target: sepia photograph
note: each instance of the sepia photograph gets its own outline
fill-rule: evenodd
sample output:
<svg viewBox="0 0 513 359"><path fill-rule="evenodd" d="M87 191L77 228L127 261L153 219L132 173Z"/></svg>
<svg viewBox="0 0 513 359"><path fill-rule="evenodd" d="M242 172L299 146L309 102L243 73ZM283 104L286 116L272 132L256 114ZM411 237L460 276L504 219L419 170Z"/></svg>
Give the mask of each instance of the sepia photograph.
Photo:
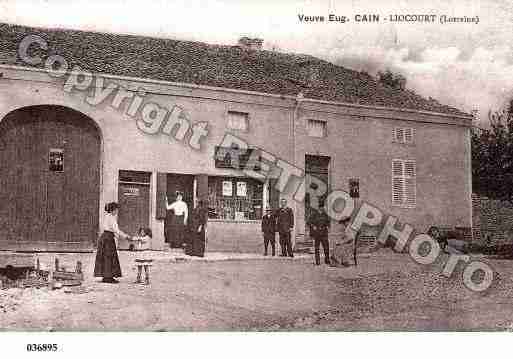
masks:
<svg viewBox="0 0 513 359"><path fill-rule="evenodd" d="M180 333L266 333L262 341L288 333L381 333L512 332L513 328L513 150L513 6L508 0L401 0L159 1L114 0L104 1L0 0L0 329L5 340L15 333L117 333L118 340L127 342L133 333L164 333L170 341ZM32 336L22 339L21 353L65 352L61 340Z"/></svg>

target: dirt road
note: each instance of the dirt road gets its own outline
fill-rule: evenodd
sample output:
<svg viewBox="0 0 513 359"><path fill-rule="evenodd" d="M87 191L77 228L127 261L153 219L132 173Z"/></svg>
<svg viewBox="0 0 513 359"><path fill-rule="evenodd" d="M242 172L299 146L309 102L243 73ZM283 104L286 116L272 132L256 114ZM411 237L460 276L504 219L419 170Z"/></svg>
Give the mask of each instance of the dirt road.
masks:
<svg viewBox="0 0 513 359"><path fill-rule="evenodd" d="M120 254L124 276L119 284L105 284L91 277L94 254L60 256L61 263L70 267L78 259L82 260L87 274L84 287L88 292L80 294L66 294L63 290L33 289L12 289L0 291L0 327L6 330L62 330L113 331L139 330L152 331L195 330L475 330L507 330L513 327L513 308L509 303L513 287L511 261L492 261L500 277L487 293L474 293L465 288L457 274L448 279L440 275L435 266L424 268L411 261L408 256L389 252L376 253L361 259L357 268L334 268L314 266L310 258L296 259L247 259L216 261L176 261L163 255L156 259L152 272L152 283L148 286L133 284L135 277L132 253L125 252ZM53 259L51 254L41 260L51 263Z"/></svg>

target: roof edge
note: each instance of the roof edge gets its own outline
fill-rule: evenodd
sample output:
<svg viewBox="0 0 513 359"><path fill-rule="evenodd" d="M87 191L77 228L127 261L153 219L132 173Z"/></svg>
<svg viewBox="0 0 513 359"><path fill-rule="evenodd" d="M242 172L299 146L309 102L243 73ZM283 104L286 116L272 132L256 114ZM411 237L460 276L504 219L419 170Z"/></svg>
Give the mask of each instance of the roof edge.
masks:
<svg viewBox="0 0 513 359"><path fill-rule="evenodd" d="M164 85L181 87L193 89L199 89L249 95L269 97L277 99L289 100L338 106L366 109L371 109L402 112L413 113L449 118L454 118L466 120L473 120L472 115L465 116L456 114L450 114L431 111L404 108L380 106L364 105L347 102L331 101L308 98L298 98L297 96L273 94L271 93L243 90L228 88L194 84L190 83L174 82L163 80L114 75L106 73L90 73L94 76L101 76L106 78L138 82ZM50 72L58 74L59 72L36 67L0 64L0 68L33 72L46 73ZM65 74L72 74L77 72L69 71Z"/></svg>

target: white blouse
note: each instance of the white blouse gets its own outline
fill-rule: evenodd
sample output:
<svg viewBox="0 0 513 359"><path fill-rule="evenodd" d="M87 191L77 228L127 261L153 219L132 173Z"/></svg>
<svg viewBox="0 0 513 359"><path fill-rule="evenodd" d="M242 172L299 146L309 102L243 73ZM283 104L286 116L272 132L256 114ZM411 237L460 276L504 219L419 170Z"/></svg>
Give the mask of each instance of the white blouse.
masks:
<svg viewBox="0 0 513 359"><path fill-rule="evenodd" d="M188 209L187 204L183 201L176 201L170 205L166 205L168 211L169 210L173 209L176 216L178 216L185 215L187 218L188 213Z"/></svg>
<svg viewBox="0 0 513 359"><path fill-rule="evenodd" d="M107 214L104 219L103 226L103 230L113 232L116 236L126 237L126 234L119 229L116 216L115 216L111 214Z"/></svg>

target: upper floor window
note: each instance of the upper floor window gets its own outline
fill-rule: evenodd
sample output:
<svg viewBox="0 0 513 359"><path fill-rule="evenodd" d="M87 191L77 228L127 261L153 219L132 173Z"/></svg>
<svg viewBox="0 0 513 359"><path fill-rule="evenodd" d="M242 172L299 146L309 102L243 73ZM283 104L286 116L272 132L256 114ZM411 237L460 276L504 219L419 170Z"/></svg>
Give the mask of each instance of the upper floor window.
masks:
<svg viewBox="0 0 513 359"><path fill-rule="evenodd" d="M392 162L392 204L403 207L412 208L416 206L416 164L415 160L410 160L394 159Z"/></svg>
<svg viewBox="0 0 513 359"><path fill-rule="evenodd" d="M234 130L247 132L249 127L249 114L244 112L232 111L228 111L227 118L228 116L228 128Z"/></svg>
<svg viewBox="0 0 513 359"><path fill-rule="evenodd" d="M308 136L321 138L327 136L327 125L326 121L309 119L307 125Z"/></svg>
<svg viewBox="0 0 513 359"><path fill-rule="evenodd" d="M393 133L393 141L398 143L407 144L414 144L415 130L414 128L405 128L395 127Z"/></svg>

